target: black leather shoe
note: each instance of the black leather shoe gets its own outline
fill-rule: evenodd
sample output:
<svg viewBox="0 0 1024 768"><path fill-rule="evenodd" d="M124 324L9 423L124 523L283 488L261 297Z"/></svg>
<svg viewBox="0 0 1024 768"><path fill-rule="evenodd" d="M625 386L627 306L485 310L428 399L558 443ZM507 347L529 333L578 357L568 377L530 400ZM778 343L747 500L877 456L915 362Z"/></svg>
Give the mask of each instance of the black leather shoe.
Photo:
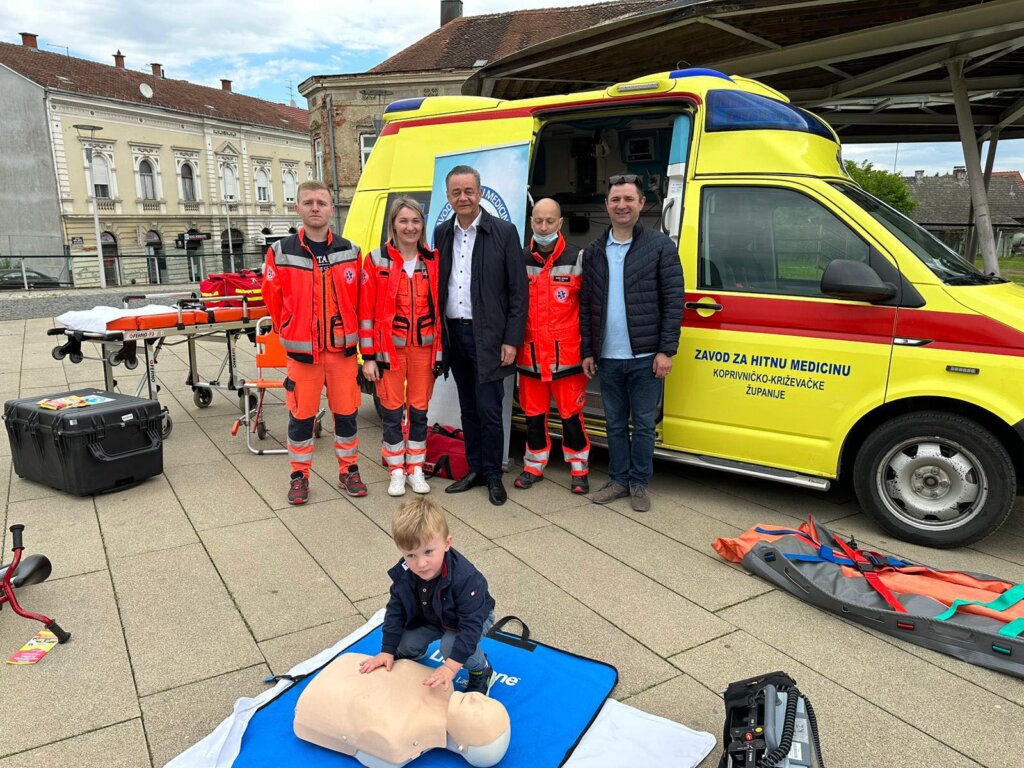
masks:
<svg viewBox="0 0 1024 768"><path fill-rule="evenodd" d="M507 500L507 493L500 477L486 481L488 488L488 496L491 503L497 506L503 505Z"/></svg>
<svg viewBox="0 0 1024 768"><path fill-rule="evenodd" d="M461 479L451 484L445 488L445 493L459 493L467 491L475 487L486 485L487 483L486 479L479 473L470 472Z"/></svg>

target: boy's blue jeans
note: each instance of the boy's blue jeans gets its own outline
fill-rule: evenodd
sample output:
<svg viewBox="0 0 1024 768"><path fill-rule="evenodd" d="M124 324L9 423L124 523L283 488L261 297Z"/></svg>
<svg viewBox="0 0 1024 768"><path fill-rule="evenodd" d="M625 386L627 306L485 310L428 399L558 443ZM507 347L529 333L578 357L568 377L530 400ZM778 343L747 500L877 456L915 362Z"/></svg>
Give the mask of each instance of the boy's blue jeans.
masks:
<svg viewBox="0 0 1024 768"><path fill-rule="evenodd" d="M405 631L399 644L395 659L405 658L416 660L421 659L425 654L430 643L440 638L440 651L443 657L447 659L453 647L457 632L446 632L436 627L427 625ZM470 672L481 671L489 665L486 656L478 643L473 653L464 664L465 669ZM487 633L496 620L492 611L483 623L481 637Z"/></svg>
<svg viewBox="0 0 1024 768"><path fill-rule="evenodd" d="M601 358L598 365L600 389L605 413L609 459L608 475L612 481L623 486L648 486L652 474L657 410L662 383L653 373L653 355L630 359ZM633 426L632 436L629 427L630 420Z"/></svg>

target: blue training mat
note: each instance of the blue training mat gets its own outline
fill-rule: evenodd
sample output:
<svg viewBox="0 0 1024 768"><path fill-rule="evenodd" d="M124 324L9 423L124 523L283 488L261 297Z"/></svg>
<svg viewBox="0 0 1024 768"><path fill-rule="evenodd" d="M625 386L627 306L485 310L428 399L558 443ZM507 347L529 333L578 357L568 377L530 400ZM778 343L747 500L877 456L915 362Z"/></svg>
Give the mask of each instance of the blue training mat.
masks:
<svg viewBox="0 0 1024 768"><path fill-rule="evenodd" d="M504 768L557 768L567 759L600 710L617 681L617 670L609 664L571 654L531 640L524 624L522 637L502 629L509 620L523 623L511 616L498 621L481 643L498 678L489 695L505 705L512 723L511 744L499 767ZM317 670L299 681L259 710L252 718L242 738L241 749L233 768L275 768L292 765L307 768L363 768L355 759L298 739L292 731L296 701ZM443 749L435 749L414 760L409 768L465 768L469 765L462 757ZM344 651L376 655L381 647L381 627L376 628ZM440 665L438 643L433 643L422 663L432 666ZM456 680L456 690L464 690L467 673L462 670Z"/></svg>

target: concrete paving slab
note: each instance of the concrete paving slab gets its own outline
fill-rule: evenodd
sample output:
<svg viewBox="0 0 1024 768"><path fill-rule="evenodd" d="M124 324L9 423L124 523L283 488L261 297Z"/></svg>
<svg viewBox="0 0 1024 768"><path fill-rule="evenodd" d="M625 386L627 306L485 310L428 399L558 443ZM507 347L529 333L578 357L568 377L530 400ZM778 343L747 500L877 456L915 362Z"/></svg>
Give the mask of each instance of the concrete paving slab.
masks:
<svg viewBox="0 0 1024 768"><path fill-rule="evenodd" d="M712 691L723 692L730 682L777 670L784 670L795 679L801 691L809 697L817 715L824 759L827 765L852 766L917 765L947 768L979 768L980 764L930 734L930 729L922 730L902 720L902 709L887 711L830 678L839 677L843 666L832 660L824 671L836 673L827 677L745 632L737 632L676 656L672 660L678 667ZM982 768L1009 767L1004 761Z"/></svg>
<svg viewBox="0 0 1024 768"><path fill-rule="evenodd" d="M547 477L527 490L519 489L514 486L514 480L523 469L517 466L507 473L504 482L509 495L509 499L528 509L546 517L563 510L593 505L589 496L571 493L567 485L559 484L557 476L551 476L550 471ZM592 492L596 489L592 484Z"/></svg>
<svg viewBox="0 0 1024 768"><path fill-rule="evenodd" d="M484 536L492 539L538 528L549 526L548 521L512 500L507 501L503 506L494 506L488 500L486 487L481 487L457 494L437 493L436 498L452 516L456 517ZM505 480L508 489L509 480Z"/></svg>
<svg viewBox="0 0 1024 768"><path fill-rule="evenodd" d="M975 544L972 548L987 555L1019 565L1024 565L1024 536L1017 535L1010 531L999 531L982 541Z"/></svg>
<svg viewBox="0 0 1024 768"><path fill-rule="evenodd" d="M209 734L232 711L234 703L238 698L258 695L268 687L262 680L270 671L264 663L255 665L187 685L143 697L140 702L154 766L161 766Z"/></svg>
<svg viewBox="0 0 1024 768"><path fill-rule="evenodd" d="M202 531L201 536L214 563L256 640L268 639L288 632L313 626L354 614L355 610L337 586L277 517L271 519Z"/></svg>
<svg viewBox="0 0 1024 768"><path fill-rule="evenodd" d="M0 759L0 768L52 768L56 766L73 766L77 768L138 768L150 766L150 759L141 718L134 719L20 753L5 759Z"/></svg>
<svg viewBox="0 0 1024 768"><path fill-rule="evenodd" d="M219 463L223 457L222 451L199 425L192 421L183 419L175 423L171 436L163 443L164 463L165 470L174 467ZM231 439L229 430L220 430L220 439L225 442Z"/></svg>
<svg viewBox="0 0 1024 768"><path fill-rule="evenodd" d="M55 363L45 368L22 370L20 385L22 389L49 388L51 392L58 393L69 389L62 367Z"/></svg>
<svg viewBox="0 0 1024 768"><path fill-rule="evenodd" d="M149 479L140 485L120 492L97 496L95 502L107 554L110 559L123 558L147 552L172 548L196 542L198 538L165 476L158 476Z"/></svg>
<svg viewBox="0 0 1024 768"><path fill-rule="evenodd" d="M600 505L589 504L584 508L576 508L549 515L548 519L612 558L620 561L675 593L710 611L714 611L771 590L766 583L752 580L716 557L709 562L709 555L686 546Z"/></svg>
<svg viewBox="0 0 1024 768"><path fill-rule="evenodd" d="M62 492L40 483L20 477L16 474L12 474L10 489L10 501L13 502L29 500L41 499L60 495L65 496ZM9 450L7 455L11 455Z"/></svg>
<svg viewBox="0 0 1024 768"><path fill-rule="evenodd" d="M287 495L290 471L286 456L276 457L262 457L246 453L229 455L228 459L272 509L277 510L288 508ZM340 493L334 484L329 484L313 472L310 477L310 502L316 502L340 498Z"/></svg>
<svg viewBox="0 0 1024 768"><path fill-rule="evenodd" d="M657 653L664 656L695 646L732 631L732 627L713 614L560 528L550 527L499 538L497 542L567 592L580 600L628 634Z"/></svg>
<svg viewBox="0 0 1024 768"><path fill-rule="evenodd" d="M259 646L265 657L272 674L284 674L297 664L308 659L336 643L363 625L366 620L362 615L355 615L346 618L260 642Z"/></svg>
<svg viewBox="0 0 1024 768"><path fill-rule="evenodd" d="M863 630L781 593L773 592L724 611L720 614L729 621L811 668L820 670L846 688L887 711L897 713L902 720L963 753L982 765L997 765L1006 759L1005 745L1000 741L1024 722L1024 708L903 650L873 637ZM834 665L837 658L842 658L842 665ZM965 720L964 712L973 713Z"/></svg>
<svg viewBox="0 0 1024 768"><path fill-rule="evenodd" d="M725 711L721 695L712 691L688 675L682 674L625 699L624 703L646 712L680 723L694 730L712 734L716 740L716 748L699 764L700 768L717 766L722 751L721 734Z"/></svg>
<svg viewBox="0 0 1024 768"><path fill-rule="evenodd" d="M69 642L54 648L43 660L32 666L0 665L0 686L7 706L0 707L0 756L6 756L127 720L140 715L124 640L121 633L115 596L106 572L97 572L44 583L18 590L19 601L27 608L50 616L73 635ZM39 623L15 618L5 610L0 625L0 655L4 659L17 650L39 630Z"/></svg>
<svg viewBox="0 0 1024 768"><path fill-rule="evenodd" d="M282 521L350 600L355 601L388 591L391 583L386 571L400 559L400 554L390 536L360 511L345 500L337 500L302 505L283 510L279 514Z"/></svg>
<svg viewBox="0 0 1024 768"><path fill-rule="evenodd" d="M368 484L368 496L360 498L346 498L348 502L357 508L377 525L390 539L391 523L394 513L405 499L415 497L409 488L404 497L391 497L387 495L387 482ZM458 518L450 514L448 516L449 531L453 538L453 544L461 553L468 554L493 547L492 542ZM450 481L438 478L432 478L428 481L432 488L431 496L443 506L445 498L451 498L450 494L445 496L443 490ZM391 543L392 553L397 561L398 551Z"/></svg>
<svg viewBox="0 0 1024 768"><path fill-rule="evenodd" d="M759 523L770 523L791 526L794 520L800 520L800 512L785 513L773 510L730 493L696 482L677 478L672 481L671 493L662 493L657 486L656 482L652 482L652 500L655 505L663 499L689 508L733 526L741 530L745 530ZM622 500L615 504L624 504Z"/></svg>
<svg viewBox="0 0 1024 768"><path fill-rule="evenodd" d="M27 554L44 553L53 565L51 580L107 569L107 562L92 499L62 495L12 503L8 506L5 530L15 523L25 524L24 539ZM6 550L0 560L9 559Z"/></svg>
<svg viewBox="0 0 1024 768"><path fill-rule="evenodd" d="M366 620L370 619L378 610L385 607L390 595L388 592L380 595L362 600L354 603L361 616Z"/></svg>
<svg viewBox="0 0 1024 768"><path fill-rule="evenodd" d="M723 536L739 536L744 530L697 511L673 499L658 498L659 504L652 504L652 509L645 513L634 512L628 505L619 513L623 516L673 539L709 556L717 557L712 548L712 542L717 538Z"/></svg>
<svg viewBox="0 0 1024 768"><path fill-rule="evenodd" d="M677 672L672 665L618 628L590 607L558 587L543 575L499 547L474 556L473 561L488 580L490 592L496 601L495 616L516 615L529 625L532 638L557 648L612 664L618 669L619 679L612 695L616 698L627 697L676 676Z"/></svg>
<svg viewBox="0 0 1024 768"><path fill-rule="evenodd" d="M143 696L262 662L262 656L201 543L150 553L112 562L111 569L139 695Z"/></svg>
<svg viewBox="0 0 1024 768"><path fill-rule="evenodd" d="M201 464L170 467L165 469L165 474L181 506L196 530L204 530L274 517L273 511L231 463L218 453L217 459Z"/></svg>

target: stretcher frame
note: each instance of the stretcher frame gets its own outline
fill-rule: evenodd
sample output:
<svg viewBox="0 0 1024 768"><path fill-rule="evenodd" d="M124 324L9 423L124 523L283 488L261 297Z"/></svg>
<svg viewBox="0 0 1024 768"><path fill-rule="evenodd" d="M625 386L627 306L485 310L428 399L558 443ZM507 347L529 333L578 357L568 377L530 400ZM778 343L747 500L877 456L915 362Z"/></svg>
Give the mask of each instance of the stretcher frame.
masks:
<svg viewBox="0 0 1024 768"><path fill-rule="evenodd" d="M263 307L251 307L247 297L236 297L241 299L241 318L236 320L190 324L185 321L185 312L207 311L207 305L224 304L225 297L197 297L194 293L130 294L123 297L122 304L126 309L135 301L180 297L171 311L177 311L177 322L172 326L148 329L96 332L62 328L50 328L46 335L66 337L65 344L54 347L51 355L58 360L68 357L75 365L86 359L101 360L103 367L105 391L119 391L114 368L124 362L127 370L134 370L139 364L138 345L141 341L145 368L133 394L138 397L145 396L159 402L160 387L156 379L156 367L161 349L165 346L188 345L188 372L185 383L192 389L194 402L198 408L209 407L213 398L213 390L231 391L238 397L240 410L246 412L254 405L246 399L245 379L238 372L236 345L240 335L254 333L258 320L265 316ZM225 353L215 376L209 380L200 374L196 345L197 340L216 341L225 345ZM164 440L170 435L173 425L168 409L164 405L162 431ZM100 356L85 355L82 351L83 341L100 346ZM226 368L227 378L221 381Z"/></svg>

